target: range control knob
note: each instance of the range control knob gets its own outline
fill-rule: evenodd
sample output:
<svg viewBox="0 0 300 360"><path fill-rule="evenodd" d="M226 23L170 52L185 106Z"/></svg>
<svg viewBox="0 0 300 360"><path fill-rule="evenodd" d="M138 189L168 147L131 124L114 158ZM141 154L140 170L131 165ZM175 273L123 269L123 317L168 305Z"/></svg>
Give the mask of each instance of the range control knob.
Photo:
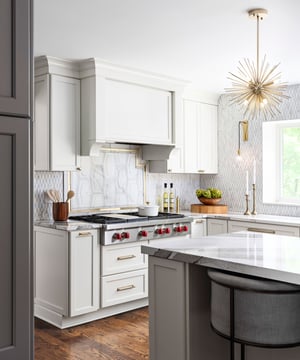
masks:
<svg viewBox="0 0 300 360"><path fill-rule="evenodd" d="M180 226L176 226L174 229L174 231L179 233L182 232L182 227Z"/></svg>
<svg viewBox="0 0 300 360"><path fill-rule="evenodd" d="M188 231L188 226L186 225L185 224L182 228L183 231L186 232Z"/></svg>
<svg viewBox="0 0 300 360"><path fill-rule="evenodd" d="M121 240L122 238L121 234L119 233L114 233L113 238L113 239L117 240Z"/></svg>
<svg viewBox="0 0 300 360"><path fill-rule="evenodd" d="M155 233L161 235L164 233L164 229L160 228L159 228L155 230Z"/></svg>
<svg viewBox="0 0 300 360"><path fill-rule="evenodd" d="M165 232L166 234L170 234L171 233L171 229L169 228L165 228Z"/></svg>
<svg viewBox="0 0 300 360"><path fill-rule="evenodd" d="M122 232L121 237L123 239L129 239L130 237L130 233L128 232Z"/></svg>
<svg viewBox="0 0 300 360"><path fill-rule="evenodd" d="M139 232L139 236L143 237L147 237L148 235L147 231L146 230L142 230Z"/></svg>

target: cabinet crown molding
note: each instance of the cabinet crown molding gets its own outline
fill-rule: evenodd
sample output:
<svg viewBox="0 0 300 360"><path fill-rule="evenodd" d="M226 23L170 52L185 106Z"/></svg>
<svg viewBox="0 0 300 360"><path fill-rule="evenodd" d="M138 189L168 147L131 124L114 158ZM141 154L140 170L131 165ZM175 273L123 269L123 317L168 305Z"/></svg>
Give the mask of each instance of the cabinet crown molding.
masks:
<svg viewBox="0 0 300 360"><path fill-rule="evenodd" d="M34 61L35 75L36 76L47 74L53 74L58 75L75 78L79 79L80 75L80 61L76 60L71 60L48 56L42 55L44 56L35 57Z"/></svg>
<svg viewBox="0 0 300 360"><path fill-rule="evenodd" d="M99 76L108 77L112 79L125 80L127 79L134 82L139 83L145 83L145 79L156 87L163 89L164 88L170 91L178 91L180 88L181 92L190 82L186 80L165 75L140 69L136 69L131 67L120 65L115 64L105 60L96 58L91 58L80 61L80 78L85 78L93 76Z"/></svg>

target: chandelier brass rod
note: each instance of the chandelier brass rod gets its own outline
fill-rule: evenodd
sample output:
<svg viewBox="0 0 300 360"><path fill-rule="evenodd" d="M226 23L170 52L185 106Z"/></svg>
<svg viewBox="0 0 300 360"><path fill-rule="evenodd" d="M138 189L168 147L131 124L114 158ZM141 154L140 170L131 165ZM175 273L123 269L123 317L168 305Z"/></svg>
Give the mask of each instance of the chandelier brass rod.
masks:
<svg viewBox="0 0 300 360"><path fill-rule="evenodd" d="M259 16L258 14L256 15L257 19L257 78L258 80L260 76L259 71L259 54L260 56L259 51Z"/></svg>

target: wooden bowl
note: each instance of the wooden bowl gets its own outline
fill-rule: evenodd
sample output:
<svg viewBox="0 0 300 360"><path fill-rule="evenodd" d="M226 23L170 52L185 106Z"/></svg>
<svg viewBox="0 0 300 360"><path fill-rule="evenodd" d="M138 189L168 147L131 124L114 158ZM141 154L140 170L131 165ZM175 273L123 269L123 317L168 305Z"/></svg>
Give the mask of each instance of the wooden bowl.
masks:
<svg viewBox="0 0 300 360"><path fill-rule="evenodd" d="M199 201L204 204L207 205L215 205L220 202L221 198L212 198L198 197Z"/></svg>

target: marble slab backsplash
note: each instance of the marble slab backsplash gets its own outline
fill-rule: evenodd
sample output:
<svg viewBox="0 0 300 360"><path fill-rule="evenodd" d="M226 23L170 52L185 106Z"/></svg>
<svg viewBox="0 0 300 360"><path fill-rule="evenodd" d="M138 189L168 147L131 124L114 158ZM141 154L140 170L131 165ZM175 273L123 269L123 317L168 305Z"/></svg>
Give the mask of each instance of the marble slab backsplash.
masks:
<svg viewBox="0 0 300 360"><path fill-rule="evenodd" d="M102 208L110 208L142 205L144 201L148 201L152 204L158 204L162 197L164 183L168 184L173 183L175 193L180 199L180 210L190 210L190 205L198 201L195 195L195 190L200 187L199 175L179 174L153 174L148 172L143 164L137 159L135 154L129 153L106 153L96 157L83 157L81 163L82 170L78 172L35 172L34 179L34 216L35 220L47 220L52 218L52 204L45 192L51 188L59 190L61 197L65 196L69 186L75 191L75 196L71 203L71 211L76 212Z"/></svg>

